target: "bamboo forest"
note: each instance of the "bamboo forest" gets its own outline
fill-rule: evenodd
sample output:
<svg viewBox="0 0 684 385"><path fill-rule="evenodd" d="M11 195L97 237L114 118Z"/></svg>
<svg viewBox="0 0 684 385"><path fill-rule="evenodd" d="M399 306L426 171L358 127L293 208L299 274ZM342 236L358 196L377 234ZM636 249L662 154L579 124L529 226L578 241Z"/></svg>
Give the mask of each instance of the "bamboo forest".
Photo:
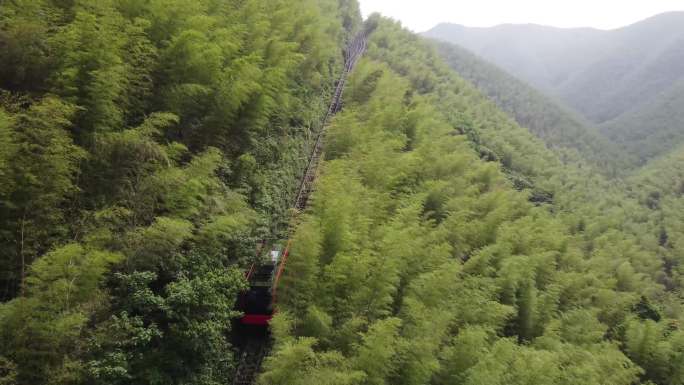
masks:
<svg viewBox="0 0 684 385"><path fill-rule="evenodd" d="M581 52L606 52L605 60L579 65L560 86L529 70L534 63L561 71L561 60L516 62L495 29L469 33L447 23L420 35L380 13L363 16L356 0L0 0L0 385L637 385L684 385L684 12L665 14L591 39L602 42ZM662 56L639 63L627 44L644 44ZM647 31L669 37L668 44L645 43ZM635 74L599 83L629 64Z"/></svg>

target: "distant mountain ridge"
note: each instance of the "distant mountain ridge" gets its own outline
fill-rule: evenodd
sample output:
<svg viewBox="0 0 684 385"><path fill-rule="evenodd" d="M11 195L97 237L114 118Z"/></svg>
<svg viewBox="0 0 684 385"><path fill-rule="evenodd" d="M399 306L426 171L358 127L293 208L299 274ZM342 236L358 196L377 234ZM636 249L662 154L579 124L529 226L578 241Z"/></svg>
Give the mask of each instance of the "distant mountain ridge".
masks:
<svg viewBox="0 0 684 385"><path fill-rule="evenodd" d="M500 108L514 118L518 124L529 129L532 133L563 158L570 156L566 150L575 150L585 160L608 175L615 175L628 166L634 163L619 147L600 134L590 123L577 114L523 82L465 49L449 43L440 42L436 44L438 51L448 65L462 77L474 85Z"/></svg>
<svg viewBox="0 0 684 385"><path fill-rule="evenodd" d="M441 24L423 34L425 36L457 44L498 65L505 70L544 91L550 91L562 84L573 70L587 66L586 59L597 48L591 47L588 43L596 40L601 31L590 29L578 29L566 30L532 24L519 25L505 24L489 28L476 28L453 24ZM564 58L567 51L574 51L582 54Z"/></svg>
<svg viewBox="0 0 684 385"><path fill-rule="evenodd" d="M423 34L428 37L457 44L493 63L545 93L558 99L590 121L600 126L601 131L626 150L634 153L644 161L665 152L684 139L684 119L678 114L668 114L674 97L666 95L680 95L684 86L684 12L668 12L622 28L607 31L589 28L566 29L529 24L521 25L507 24L489 28L474 28L451 24L441 24ZM641 116L640 110L660 119L642 119L635 125L635 117ZM634 142L632 138L653 137L653 142L644 147L644 141ZM667 138L677 143L663 142Z"/></svg>

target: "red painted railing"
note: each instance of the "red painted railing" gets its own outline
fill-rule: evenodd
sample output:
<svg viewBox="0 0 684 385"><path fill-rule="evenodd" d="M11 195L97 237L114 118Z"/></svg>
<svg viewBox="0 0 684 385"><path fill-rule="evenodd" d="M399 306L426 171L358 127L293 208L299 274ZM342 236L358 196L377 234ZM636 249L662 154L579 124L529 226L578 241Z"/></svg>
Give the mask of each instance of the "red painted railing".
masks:
<svg viewBox="0 0 684 385"><path fill-rule="evenodd" d="M272 303L275 305L277 301L277 290L281 276L282 276L290 252L291 240L289 240L283 253L282 257L274 278L272 290Z"/></svg>

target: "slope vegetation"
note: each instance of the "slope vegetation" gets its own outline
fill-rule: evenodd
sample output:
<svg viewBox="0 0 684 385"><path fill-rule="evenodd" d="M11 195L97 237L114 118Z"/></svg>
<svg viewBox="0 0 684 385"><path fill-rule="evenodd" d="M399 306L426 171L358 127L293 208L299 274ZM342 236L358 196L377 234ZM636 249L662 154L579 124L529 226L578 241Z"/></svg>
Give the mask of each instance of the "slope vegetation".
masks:
<svg viewBox="0 0 684 385"><path fill-rule="evenodd" d="M648 208L651 214L659 224L659 233L658 240L664 254L665 266L670 272L672 287L680 287L684 280L684 146L680 146L669 154L652 161L629 178L628 187L631 195L640 201L643 206Z"/></svg>
<svg viewBox="0 0 684 385"><path fill-rule="evenodd" d="M325 162L312 205L295 232L288 268L280 286L281 310L273 326L277 343L260 379L260 384L538 384L610 383L626 385L649 380L666 385L679 375L682 331L669 329L672 318L681 318L681 303L660 283L666 274L647 235L641 240L631 230L651 231L649 223L636 218L643 212L638 204L617 195L610 198L613 211L565 210L562 203L533 204L531 189L519 186L510 176L514 170L539 183L548 171L569 183L559 201L594 187L577 168L575 176L540 143L440 62L436 53L419 38L389 20L378 19L366 58L354 72L346 96L346 110L335 118L328 137ZM558 178L548 184L560 186Z"/></svg>
<svg viewBox="0 0 684 385"><path fill-rule="evenodd" d="M533 25L506 25L490 28L469 28L457 25L442 24L425 33L426 36L458 44L499 66L515 76L531 84L543 92L562 101L590 121L602 125L601 131L621 145L623 149L638 156L641 160L664 154L681 140L678 135L675 139L670 133L684 124L679 114L670 114L671 100L681 93L684 76L684 12L673 12L656 16L626 27L609 31L586 29L563 29ZM643 137L655 136L644 148Z"/></svg>
<svg viewBox="0 0 684 385"><path fill-rule="evenodd" d="M599 126L602 133L629 153L637 156L640 163L644 163L663 154L666 154L684 142L684 85L684 78L653 99L643 105Z"/></svg>
<svg viewBox="0 0 684 385"><path fill-rule="evenodd" d="M0 9L0 300L0 384L230 384L235 362L230 336L236 296L245 286L242 269L253 257L257 239L282 232L313 135L328 104L329 94L342 69L343 45L360 22L357 3L332 0L289 0L51 1L3 1Z"/></svg>
<svg viewBox="0 0 684 385"><path fill-rule="evenodd" d="M275 344L258 380L261 385L463 384L467 385L678 384L684 376L684 319L680 220L663 210L667 199L650 193L661 168L677 179L677 154L649 174L636 176L628 195L618 181L606 179L574 155L586 140L564 143L568 151L548 146L442 61L433 46L390 20L375 15L365 22L372 32L367 53L349 76L341 113L332 119L309 207L290 224L287 210L340 71L346 42L363 26L356 0L313 0L23 1L3 2L0 18L0 276L0 384L44 385L213 385L233 383L236 359L230 336L237 294L246 288L243 270L252 260L259 240L292 234L291 253L278 290L279 313L270 325Z"/></svg>
<svg viewBox="0 0 684 385"><path fill-rule="evenodd" d="M448 43L437 43L438 51L447 63L452 68L462 77L473 84L484 94L494 101L499 108L509 113L519 125L529 128L531 132L544 141L547 146L566 158L573 158L566 152L574 150L578 152L577 158L586 160L598 170L611 175L617 174L632 162L623 152L590 126L590 124L575 114L533 88L466 50Z"/></svg>

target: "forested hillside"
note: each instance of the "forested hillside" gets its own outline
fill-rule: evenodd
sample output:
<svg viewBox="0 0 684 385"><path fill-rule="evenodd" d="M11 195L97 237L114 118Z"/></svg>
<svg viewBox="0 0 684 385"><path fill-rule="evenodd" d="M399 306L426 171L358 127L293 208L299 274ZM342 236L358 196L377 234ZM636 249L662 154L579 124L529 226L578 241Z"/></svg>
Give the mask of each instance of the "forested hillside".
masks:
<svg viewBox="0 0 684 385"><path fill-rule="evenodd" d="M645 163L649 160L668 153L679 145L684 144L684 89L684 79L676 83L672 87L644 105L603 124L600 127L601 132L613 142L622 147L625 152L636 155L641 163ZM684 64L684 56L680 62Z"/></svg>
<svg viewBox="0 0 684 385"><path fill-rule="evenodd" d="M294 234L292 254L280 290L282 311L273 324L277 344L260 379L261 384L587 384L680 383L682 376L681 301L670 271L662 263L656 229L647 209L599 180L587 181L583 170L560 164L548 150L439 62L429 44L390 21L381 18L371 40L368 57L355 72L347 96L346 112L336 118L329 134L326 160L312 207ZM541 183L545 172L556 173L546 186L559 188L556 201L539 204L534 186L520 184L521 175ZM586 198L592 196L607 206L597 210ZM525 153L527 157L507 156Z"/></svg>
<svg viewBox="0 0 684 385"><path fill-rule="evenodd" d="M473 84L484 94L494 101L499 108L509 113L519 125L527 128L568 162L577 161L577 158L589 161L598 171L611 175L620 174L634 162L631 156L612 143L593 128L590 123L538 91L459 46L439 41L437 49L448 65L462 77ZM571 154L572 150L578 151L577 157Z"/></svg>
<svg viewBox="0 0 684 385"><path fill-rule="evenodd" d="M605 31L590 29L563 29L533 25L506 25L490 28L470 28L457 25L442 24L427 32L427 36L458 44L499 66L545 93L561 100L588 120L601 125L600 130L626 152L637 155L640 162L665 154L684 139L678 134L684 126L681 114L672 113L672 104L682 92L684 73L684 12L672 12L659 15L620 29Z"/></svg>
<svg viewBox="0 0 684 385"><path fill-rule="evenodd" d="M630 177L628 187L631 195L640 201L642 205L647 206L660 225L659 243L663 246L665 258L665 268L671 270L674 266L673 274L674 284L678 287L682 284L683 274L682 268L677 269L684 251L684 146L680 146L669 154L653 161Z"/></svg>
<svg viewBox="0 0 684 385"><path fill-rule="evenodd" d="M238 295L248 288L245 272L262 240L289 245L288 259L277 289L278 312L270 324L272 351L262 364L258 385L538 385L657 385L684 384L683 241L681 150L622 180L604 167L625 161L619 153L594 154L604 143L584 122L504 74L455 48L446 63L433 43L376 14L362 22L357 0L15 0L0 4L0 380L0 385L233 384L240 352L231 339ZM340 111L325 130L324 151L308 208L298 213L290 210L298 184L340 74L348 41L361 30L369 32L367 52L348 77Z"/></svg>
<svg viewBox="0 0 684 385"><path fill-rule="evenodd" d="M229 334L236 294L245 287L242 271L259 238L284 232L290 204L313 135L327 106L327 98L342 67L342 46L360 22L357 3L333 0L268 0L222 1L207 0L91 1L18 0L0 3L0 295L0 384L230 384L234 363Z"/></svg>

